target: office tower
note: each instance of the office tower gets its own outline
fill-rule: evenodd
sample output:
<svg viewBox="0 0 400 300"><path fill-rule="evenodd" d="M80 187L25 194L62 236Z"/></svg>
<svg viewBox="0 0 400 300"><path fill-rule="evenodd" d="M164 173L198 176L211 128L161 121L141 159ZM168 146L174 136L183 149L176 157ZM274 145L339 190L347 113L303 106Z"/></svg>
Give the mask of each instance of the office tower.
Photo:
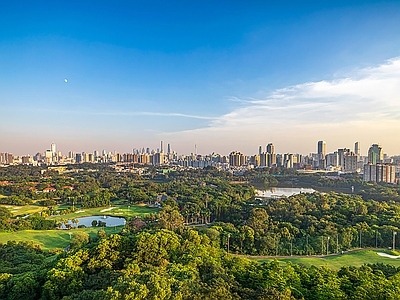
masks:
<svg viewBox="0 0 400 300"><path fill-rule="evenodd" d="M106 156L107 154L106 150L104 148L102 151L102 156Z"/></svg>
<svg viewBox="0 0 400 300"><path fill-rule="evenodd" d="M325 169L326 167L326 142L324 141L318 141L317 146L318 161L317 166L318 164L319 169Z"/></svg>
<svg viewBox="0 0 400 300"><path fill-rule="evenodd" d="M153 154L150 159L151 159L151 163L154 165L160 165L164 164L164 154L163 152L160 152Z"/></svg>
<svg viewBox="0 0 400 300"><path fill-rule="evenodd" d="M52 142L51 147L50 149L53 154L56 154L56 145L57 144L53 143Z"/></svg>
<svg viewBox="0 0 400 300"><path fill-rule="evenodd" d="M355 153L351 152L344 156L344 160L343 171L348 172L355 172L357 171L357 167L358 157Z"/></svg>
<svg viewBox="0 0 400 300"><path fill-rule="evenodd" d="M382 147L378 144L374 144L369 148L368 155L368 159L369 163L373 164L382 163L383 161L383 151Z"/></svg>
<svg viewBox="0 0 400 300"><path fill-rule="evenodd" d="M167 147L167 153L170 154L171 152L171 146L168 142Z"/></svg>
<svg viewBox="0 0 400 300"><path fill-rule="evenodd" d="M324 141L318 141L317 149L317 153L320 154L324 155L322 156L325 157L326 153L326 142Z"/></svg>
<svg viewBox="0 0 400 300"><path fill-rule="evenodd" d="M262 152L262 146L259 146L259 149L258 154L260 155Z"/></svg>
<svg viewBox="0 0 400 300"><path fill-rule="evenodd" d="M158 152L164 153L164 148L163 141L161 141L160 144L160 151Z"/></svg>
<svg viewBox="0 0 400 300"><path fill-rule="evenodd" d="M260 155L255 155L253 156L252 156L250 160L251 162L255 167L260 166Z"/></svg>
<svg viewBox="0 0 400 300"><path fill-rule="evenodd" d="M355 142L354 151L355 155L359 156L360 154L360 146L359 142Z"/></svg>
<svg viewBox="0 0 400 300"><path fill-rule="evenodd" d="M326 165L328 166L337 167L339 164L339 156L337 151L336 151L333 153L327 154L326 159Z"/></svg>
<svg viewBox="0 0 400 300"><path fill-rule="evenodd" d="M266 152L270 154L275 153L274 148L274 147L273 143L269 143L266 147Z"/></svg>
<svg viewBox="0 0 400 300"><path fill-rule="evenodd" d="M77 164L82 163L82 154L80 153L76 153L75 160Z"/></svg>
<svg viewBox="0 0 400 300"><path fill-rule="evenodd" d="M263 152L265 153L262 153L259 155L260 159L260 163L259 165L263 167L267 166L268 162L267 153Z"/></svg>
<svg viewBox="0 0 400 300"><path fill-rule="evenodd" d="M342 149L338 149L338 166L340 166L343 170L344 168L344 158L345 156L350 154L350 149L344 148Z"/></svg>
<svg viewBox="0 0 400 300"><path fill-rule="evenodd" d="M230 153L229 158L229 164L232 166L241 166L245 164L245 158L243 154L240 152L234 151Z"/></svg>
<svg viewBox="0 0 400 300"><path fill-rule="evenodd" d="M47 164L51 164L53 161L53 154L52 150L46 150L45 155L45 163Z"/></svg>

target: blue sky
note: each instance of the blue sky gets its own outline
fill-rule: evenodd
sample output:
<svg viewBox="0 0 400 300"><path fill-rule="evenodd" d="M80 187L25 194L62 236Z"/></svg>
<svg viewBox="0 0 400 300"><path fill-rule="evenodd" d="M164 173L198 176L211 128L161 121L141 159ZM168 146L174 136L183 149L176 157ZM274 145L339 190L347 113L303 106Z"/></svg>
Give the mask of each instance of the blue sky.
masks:
<svg viewBox="0 0 400 300"><path fill-rule="evenodd" d="M329 151L344 147L352 148L355 141L359 141L364 154L370 144L380 142L388 154L400 154L396 128L400 126L399 56L400 52L400 1L250 1L112 1L10 1L0 5L0 151L18 154L34 153L45 150L54 141L62 152L103 150L129 152L134 148L148 147L157 148L160 140L171 144L173 149L181 153L191 153L197 143L199 153L217 152L226 154L235 149L251 155L258 151L258 146L273 142L278 152L315 153L317 140L325 140Z"/></svg>

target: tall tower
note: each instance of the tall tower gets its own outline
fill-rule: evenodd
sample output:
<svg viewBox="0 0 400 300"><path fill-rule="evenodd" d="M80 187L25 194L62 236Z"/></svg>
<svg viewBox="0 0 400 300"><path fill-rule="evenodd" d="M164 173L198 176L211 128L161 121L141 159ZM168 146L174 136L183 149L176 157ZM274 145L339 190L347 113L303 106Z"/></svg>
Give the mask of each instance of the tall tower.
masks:
<svg viewBox="0 0 400 300"><path fill-rule="evenodd" d="M164 153L164 148L163 141L161 141L160 146L160 153Z"/></svg>
<svg viewBox="0 0 400 300"><path fill-rule="evenodd" d="M373 164L382 163L383 161L383 151L382 147L378 144L374 144L369 148L368 155L368 161Z"/></svg>
<svg viewBox="0 0 400 300"><path fill-rule="evenodd" d="M360 154L360 146L359 142L355 142L354 151L354 152L358 157Z"/></svg>
<svg viewBox="0 0 400 300"><path fill-rule="evenodd" d="M326 158L325 160L326 154L326 142L324 141L318 141L317 145L318 161L318 167L321 169L325 169L326 167Z"/></svg>
<svg viewBox="0 0 400 300"><path fill-rule="evenodd" d="M171 146L168 142L167 149L167 153L170 154L171 152Z"/></svg>
<svg viewBox="0 0 400 300"><path fill-rule="evenodd" d="M55 154L56 154L56 145L57 144L53 143L51 144L51 148L50 148L52 153Z"/></svg>
<svg viewBox="0 0 400 300"><path fill-rule="evenodd" d="M322 154L324 158L326 154L326 142L324 141L318 141L317 148L317 152L318 154Z"/></svg>
<svg viewBox="0 0 400 300"><path fill-rule="evenodd" d="M269 143L266 147L266 152L271 154L275 152L274 150L274 146L273 143Z"/></svg>
<svg viewBox="0 0 400 300"><path fill-rule="evenodd" d="M262 146L259 146L259 152L258 150L259 154L258 152L259 156L262 152Z"/></svg>

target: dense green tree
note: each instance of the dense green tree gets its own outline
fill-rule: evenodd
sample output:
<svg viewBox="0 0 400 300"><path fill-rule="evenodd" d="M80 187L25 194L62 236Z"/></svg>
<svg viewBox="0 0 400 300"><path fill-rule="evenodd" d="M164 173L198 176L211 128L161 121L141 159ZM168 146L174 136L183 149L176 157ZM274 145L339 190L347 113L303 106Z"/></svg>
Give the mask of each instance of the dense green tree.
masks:
<svg viewBox="0 0 400 300"><path fill-rule="evenodd" d="M166 206L162 208L162 209L158 215L158 224L160 228L162 228L170 230L176 230L182 228L184 224L184 220L182 215L180 213L176 207Z"/></svg>

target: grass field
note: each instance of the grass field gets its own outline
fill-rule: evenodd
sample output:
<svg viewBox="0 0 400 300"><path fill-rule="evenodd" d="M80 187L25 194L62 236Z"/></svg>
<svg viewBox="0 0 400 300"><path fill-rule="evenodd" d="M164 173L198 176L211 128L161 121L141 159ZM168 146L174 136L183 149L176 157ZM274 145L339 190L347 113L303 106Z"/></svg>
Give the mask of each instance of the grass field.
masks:
<svg viewBox="0 0 400 300"><path fill-rule="evenodd" d="M151 208L144 205L120 205L118 206L105 207L93 208L76 208L76 211L72 213L60 216L56 216L50 217L56 220L65 219L71 219L80 217L95 216L99 216L103 215L125 217L131 217L140 215L144 215L157 212L160 210L157 208Z"/></svg>
<svg viewBox="0 0 400 300"><path fill-rule="evenodd" d="M308 266L314 265L315 266L325 266L331 269L337 270L344 266L356 266L358 267L364 264L382 263L400 267L400 258L395 259L386 257L379 256L376 252L383 252L385 251L373 250L360 250L341 255L324 257L315 257L293 258L283 258L281 259L277 258L277 260L283 264L289 262L296 264L302 264ZM261 262L264 261L270 261L275 259L273 258L269 258L267 259L256 259Z"/></svg>
<svg viewBox="0 0 400 300"><path fill-rule="evenodd" d="M10 205L0 205L1 207L5 207L6 208L15 216L23 216L34 213L39 212L45 209L43 206L31 205L20 206Z"/></svg>
<svg viewBox="0 0 400 300"><path fill-rule="evenodd" d="M79 231L87 232L93 239L99 230L104 229L107 234L119 233L124 226L120 226L115 228L116 227L92 228L94 227L86 228L79 228L71 230L28 230L13 232L0 232L0 243L5 243L12 240L15 241L31 241L35 244L39 244L41 248L45 250L49 250L59 248L64 248L69 245L70 237L70 232L73 238L73 234Z"/></svg>
<svg viewBox="0 0 400 300"><path fill-rule="evenodd" d="M129 205L125 204L113 203L113 206L109 207L89 208L85 208L81 209L77 207L74 213L58 216L50 217L57 220L62 219L74 219L72 218L100 215L118 216L125 217L131 217L139 215L144 215L157 212L160 210L157 208L151 208L144 205ZM7 208L15 216L24 216L38 212L42 211L47 208L43 207L44 206L32 205L18 206L12 205L0 205L1 206ZM54 210L61 209L69 208L70 206L63 205L54 208Z"/></svg>
<svg viewBox="0 0 400 300"><path fill-rule="evenodd" d="M83 231L89 233L90 236L95 237L100 228L96 227L90 227L88 228L79 228L71 230L28 230L13 232L0 232L0 243L5 243L12 240L19 241L30 241L41 246L41 248L47 250L59 248L64 248L69 245L70 235L78 231ZM74 219L81 217L109 215L107 216L131 217L139 215L144 215L158 212L159 208L151 208L144 205L129 205L121 203L112 203L116 206L84 209L76 208L75 212L69 214L58 216L50 216L49 219L61 220ZM4 205L0 205L7 208L15 216L24 216L44 210L45 208L41 206L31 205L22 206ZM106 227L102 228L109 234L118 232L124 227L120 227Z"/></svg>

